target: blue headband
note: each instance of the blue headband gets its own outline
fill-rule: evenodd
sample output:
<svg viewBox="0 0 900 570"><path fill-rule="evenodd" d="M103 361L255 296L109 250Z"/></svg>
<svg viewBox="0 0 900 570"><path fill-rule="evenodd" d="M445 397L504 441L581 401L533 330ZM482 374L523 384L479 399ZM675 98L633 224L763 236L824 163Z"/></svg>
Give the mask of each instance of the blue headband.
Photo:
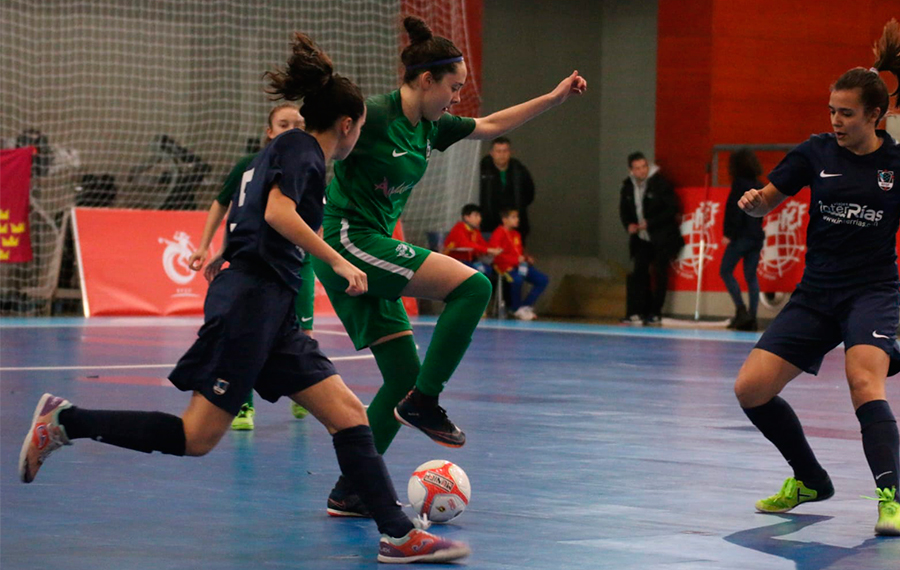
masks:
<svg viewBox="0 0 900 570"><path fill-rule="evenodd" d="M418 64L406 67L406 71L411 71L419 69L460 62L464 60L463 56L456 57L438 60L421 64Z"/></svg>

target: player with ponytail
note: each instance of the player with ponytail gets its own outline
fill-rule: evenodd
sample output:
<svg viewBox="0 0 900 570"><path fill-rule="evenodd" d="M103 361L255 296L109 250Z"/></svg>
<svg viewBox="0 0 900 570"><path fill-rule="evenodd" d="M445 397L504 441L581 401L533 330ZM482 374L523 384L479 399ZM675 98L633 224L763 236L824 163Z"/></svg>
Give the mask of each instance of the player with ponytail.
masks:
<svg viewBox="0 0 900 570"><path fill-rule="evenodd" d="M871 68L858 67L845 72L831 87L829 109L833 132L814 136L791 151L769 176L770 183L760 190L748 190L738 204L750 216L762 217L807 185L811 191L805 272L790 300L759 340L738 374L734 390L741 406L753 424L775 445L794 471L777 494L755 503L759 512L784 513L803 503L828 499L835 493L832 481L811 450L795 412L778 393L801 372L816 374L826 353L843 342L850 395L861 428L863 448L876 485L879 515L874 532L883 535L900 535L900 505L897 492L900 485L900 442L896 420L886 399L885 378L900 371L900 352L896 339L900 298L895 240L900 224L900 148L887 132L876 129L890 108L892 94L900 101L899 90L891 94L880 74L888 71L900 80L900 25L892 19L875 46L875 62Z"/></svg>
<svg viewBox="0 0 900 570"><path fill-rule="evenodd" d="M493 290L487 277L451 257L393 239L391 235L416 184L424 175L433 150L443 151L462 139L493 140L587 89L586 81L574 71L549 93L478 119L456 117L449 112L458 101L469 72L462 53L449 39L435 36L422 19L407 16L403 22L410 44L402 51L401 60L405 70L399 90L367 99L368 118L355 151L346 159L335 164L335 175L327 190L324 230L324 240L369 277L369 291L355 298L344 293L345 282L323 263L314 262L315 270L357 350L370 347L385 382L367 409L378 451L384 454L402 423L417 428L442 445L460 448L465 442L465 434L449 419L437 399L464 355ZM403 296L436 300L445 303L423 362L420 363L409 320L399 297ZM365 516L352 490L340 480L328 500L329 513L338 516Z"/></svg>

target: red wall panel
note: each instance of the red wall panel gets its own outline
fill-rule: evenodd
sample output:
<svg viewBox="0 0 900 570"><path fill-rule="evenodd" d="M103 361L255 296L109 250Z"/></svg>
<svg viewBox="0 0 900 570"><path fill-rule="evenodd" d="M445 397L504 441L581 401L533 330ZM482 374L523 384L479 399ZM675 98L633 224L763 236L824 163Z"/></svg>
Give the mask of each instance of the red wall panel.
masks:
<svg viewBox="0 0 900 570"><path fill-rule="evenodd" d="M716 144L741 143L799 143L813 133L831 130L827 110L829 87L847 68L872 65L871 46L890 17L899 16L896 3L883 0L861 0L850 5L844 0L789 2L778 0L659 0L659 20L656 134L656 158L677 185L702 185L711 147Z"/></svg>

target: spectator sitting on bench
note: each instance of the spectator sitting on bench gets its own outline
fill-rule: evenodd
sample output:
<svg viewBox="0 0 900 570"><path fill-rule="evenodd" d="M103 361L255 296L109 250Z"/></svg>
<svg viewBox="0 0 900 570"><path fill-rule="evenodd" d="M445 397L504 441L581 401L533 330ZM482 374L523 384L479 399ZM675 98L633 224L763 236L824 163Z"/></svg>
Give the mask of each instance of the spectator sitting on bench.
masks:
<svg viewBox="0 0 900 570"><path fill-rule="evenodd" d="M519 223L518 211L514 209L505 209L500 212L501 224L492 234L488 244L489 248L501 248L502 252L496 255L493 263L494 269L510 282L510 307L515 317L521 320L534 320L536 316L533 307L547 286L550 279L533 266L534 258L524 252L521 236L516 229ZM527 297L522 301L522 289L524 281L530 283L532 287Z"/></svg>
<svg viewBox="0 0 900 570"><path fill-rule="evenodd" d="M480 228L482 217L480 206L473 204L466 204L461 211L462 220L456 223L445 238L443 253L483 273L490 278L493 274L489 259L483 259L499 254L502 250L498 248L490 248L481 233Z"/></svg>

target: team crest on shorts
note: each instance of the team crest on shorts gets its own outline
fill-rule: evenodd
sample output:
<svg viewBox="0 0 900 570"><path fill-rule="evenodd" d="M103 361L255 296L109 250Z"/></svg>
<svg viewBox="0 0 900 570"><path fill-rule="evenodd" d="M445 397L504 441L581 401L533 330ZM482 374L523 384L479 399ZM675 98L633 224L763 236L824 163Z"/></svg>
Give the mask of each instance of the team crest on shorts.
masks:
<svg viewBox="0 0 900 570"><path fill-rule="evenodd" d="M878 170L878 184L884 191L888 191L892 189L894 182L894 171Z"/></svg>
<svg viewBox="0 0 900 570"><path fill-rule="evenodd" d="M215 394L220 396L225 394L229 386L229 382L222 379L217 379L213 387L213 391Z"/></svg>
<svg viewBox="0 0 900 570"><path fill-rule="evenodd" d="M410 246L404 243L402 243L397 246L396 251L397 256L403 258L410 259L414 258L416 254L414 249Z"/></svg>

